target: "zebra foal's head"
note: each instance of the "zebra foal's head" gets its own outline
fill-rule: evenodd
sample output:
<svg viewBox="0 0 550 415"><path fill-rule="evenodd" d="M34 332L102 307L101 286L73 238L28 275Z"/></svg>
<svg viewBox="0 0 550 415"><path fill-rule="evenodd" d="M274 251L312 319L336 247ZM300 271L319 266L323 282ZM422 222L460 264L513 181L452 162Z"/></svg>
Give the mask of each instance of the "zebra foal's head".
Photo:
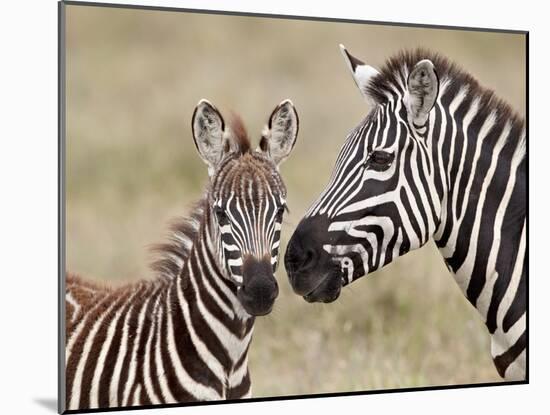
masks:
<svg viewBox="0 0 550 415"><path fill-rule="evenodd" d="M210 178L206 213L210 236L218 254L218 260L226 275L237 287L237 296L248 313L252 315L263 315L270 312L278 293L278 286L274 276L278 261L281 225L286 206L286 188L278 170L278 165L287 158L295 143L298 131L298 119L296 111L290 99L283 101L274 109L263 132L258 149L253 151L242 121L234 115L227 126L219 111L206 100L201 100L195 110L192 121L193 135L196 146L201 156L208 166Z"/></svg>
<svg viewBox="0 0 550 415"><path fill-rule="evenodd" d="M308 301L332 302L338 297L342 286L389 263L395 258L424 244L434 231L440 207L431 201L434 168L426 139L431 113L439 93L439 81L434 65L419 52L395 58L380 72L352 56L341 46L345 60L362 95L371 106L371 110L366 117L348 136L339 154L329 184L303 218L289 242L285 258L285 264L293 290Z"/></svg>

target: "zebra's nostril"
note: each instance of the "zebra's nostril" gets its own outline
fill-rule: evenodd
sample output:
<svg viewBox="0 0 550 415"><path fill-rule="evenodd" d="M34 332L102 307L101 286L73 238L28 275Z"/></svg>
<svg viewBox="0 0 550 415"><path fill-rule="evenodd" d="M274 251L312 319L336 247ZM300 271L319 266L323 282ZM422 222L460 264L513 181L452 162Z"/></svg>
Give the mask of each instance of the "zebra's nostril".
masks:
<svg viewBox="0 0 550 415"><path fill-rule="evenodd" d="M307 247L302 250L296 250L289 255L287 255L286 262L285 264L288 270L292 272L303 271L313 268L317 263L317 254L316 250L312 247Z"/></svg>
<svg viewBox="0 0 550 415"><path fill-rule="evenodd" d="M309 247L305 249L305 251L302 263L301 264L301 268L308 269L306 268L310 268L315 264L316 252L313 248Z"/></svg>
<svg viewBox="0 0 550 415"><path fill-rule="evenodd" d="M315 268L320 266L326 260L324 251L322 247L327 240L327 230L329 226L329 219L324 215L303 219L297 227L288 244L285 256L285 266L290 279L302 278L296 274L311 274Z"/></svg>
<svg viewBox="0 0 550 415"><path fill-rule="evenodd" d="M302 244L296 244L289 248L285 256L285 264L286 270L290 273L289 276L296 273L300 273L305 271L309 271L317 266L319 261L319 252L312 246L299 246Z"/></svg>

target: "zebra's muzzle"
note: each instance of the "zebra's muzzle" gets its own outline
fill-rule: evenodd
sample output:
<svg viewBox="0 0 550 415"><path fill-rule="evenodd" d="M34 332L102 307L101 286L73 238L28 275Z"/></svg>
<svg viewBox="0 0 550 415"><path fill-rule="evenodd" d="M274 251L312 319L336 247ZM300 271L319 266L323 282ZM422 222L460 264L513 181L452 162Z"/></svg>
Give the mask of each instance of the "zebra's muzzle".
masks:
<svg viewBox="0 0 550 415"><path fill-rule="evenodd" d="M317 302L329 303L335 301L339 296L341 291L342 285L342 276L338 273L331 272L325 276L317 287L309 293L303 296L306 301L310 303Z"/></svg>
<svg viewBox="0 0 550 415"><path fill-rule="evenodd" d="M291 285L295 293L302 296L307 302L332 302L338 298L342 285L343 272L339 262L335 262L333 257L322 248L328 237L327 231L330 223L326 216L306 217L297 227L289 242L285 256L285 265Z"/></svg>
<svg viewBox="0 0 550 415"><path fill-rule="evenodd" d="M251 255L247 255L243 262L243 284L238 288L237 295L245 310L250 314L254 316L260 316L268 314L272 311L274 304L279 292L278 285L273 273L273 268L271 262L271 257L267 255L260 259L258 259Z"/></svg>

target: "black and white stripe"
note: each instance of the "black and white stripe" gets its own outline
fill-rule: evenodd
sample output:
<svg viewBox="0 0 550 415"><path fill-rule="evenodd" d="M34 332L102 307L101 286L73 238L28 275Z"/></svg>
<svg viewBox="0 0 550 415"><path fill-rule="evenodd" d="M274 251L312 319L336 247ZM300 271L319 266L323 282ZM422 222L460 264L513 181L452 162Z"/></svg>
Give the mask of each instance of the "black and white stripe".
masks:
<svg viewBox="0 0 550 415"><path fill-rule="evenodd" d="M220 245L218 251L220 255L220 263L225 264L236 284L240 285L243 281L243 256L251 255L259 258L268 255L274 271L277 267L282 219L287 202L281 197L275 194L269 189L264 193L260 186L254 183L254 178L250 178L251 180L248 185L247 198L240 202L233 192L224 205L219 199L214 205L220 232Z"/></svg>
<svg viewBox="0 0 550 415"><path fill-rule="evenodd" d="M492 354L499 374L508 379L524 379L526 355L526 142L524 122L504 103L478 84L472 77L442 57L425 51L403 53L390 60L381 72L352 57L344 48L344 56L361 92L373 108L364 121L349 134L336 162L333 174L327 187L305 216L287 250L287 269L297 292L304 294L318 282L299 282L311 278L298 247L307 243L309 228L324 227L316 230L319 247L340 265L341 286L387 264L404 253L420 247L433 238L459 286L484 319L492 337Z"/></svg>
<svg viewBox="0 0 550 415"><path fill-rule="evenodd" d="M67 276L66 309L66 408L71 410L211 400L247 398L251 396L251 384L248 366L248 354L255 316L269 314L278 293L274 273L278 258L280 233L287 191L278 170L278 165L292 149L297 131L294 124L288 123L287 137L276 136L274 129L267 129L262 148L252 151L241 120L236 118L227 130L221 114L208 102L200 101L193 118L194 135L200 155L209 163L210 181L204 198L196 207L190 218L173 224L170 242L156 247L162 257L152 265L158 278L118 288L101 287L74 276ZM290 101L284 101L273 112L269 124L279 122L277 118L296 113ZM272 141L277 139L277 151L271 149Z"/></svg>
<svg viewBox="0 0 550 415"><path fill-rule="evenodd" d="M247 351L252 333L254 318L245 311L238 300L235 287L218 265L214 255L215 247L206 233L195 241L183 268L177 277L150 282L144 282L120 289L110 290L97 287L91 295L83 292L78 279L68 278L68 295L79 298L81 309L74 311L77 324L68 326L66 356L68 409L98 408L205 400L238 398L250 396L250 380L247 367Z"/></svg>

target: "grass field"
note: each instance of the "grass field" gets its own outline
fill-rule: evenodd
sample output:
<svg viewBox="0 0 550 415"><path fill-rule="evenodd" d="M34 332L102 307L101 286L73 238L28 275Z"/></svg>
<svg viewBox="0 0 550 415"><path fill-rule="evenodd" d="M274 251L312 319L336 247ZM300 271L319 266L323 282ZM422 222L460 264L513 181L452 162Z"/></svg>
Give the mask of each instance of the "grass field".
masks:
<svg viewBox="0 0 550 415"><path fill-rule="evenodd" d="M525 110L525 49L522 36L504 34L269 19L67 6L67 269L98 280L119 281L150 276L148 246L163 240L169 219L185 213L189 205L199 198L207 180L206 168L196 153L191 137L190 118L198 99L208 98L225 113L232 108L242 115L253 138L257 139L272 108L284 98L292 98L301 118L300 131L295 151L281 169L288 187L290 212L285 221L282 249L302 215L327 182L338 151L348 131L359 122L367 110L338 52L338 43L344 43L351 52L377 67L399 49L420 46L439 51L463 66L523 114ZM281 291L273 314L257 320L250 362L255 396L283 395L496 381L500 380L489 356L489 340L481 319L465 299L444 266L432 243L346 288L337 303L309 305L291 292L282 266L277 274Z"/></svg>

